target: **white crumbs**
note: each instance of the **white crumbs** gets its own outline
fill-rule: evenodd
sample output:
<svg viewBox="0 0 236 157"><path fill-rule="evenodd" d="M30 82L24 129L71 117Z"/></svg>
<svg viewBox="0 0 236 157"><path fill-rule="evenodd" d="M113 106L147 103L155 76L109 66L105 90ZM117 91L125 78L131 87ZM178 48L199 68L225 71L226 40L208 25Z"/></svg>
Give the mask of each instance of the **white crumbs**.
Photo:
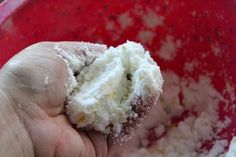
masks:
<svg viewBox="0 0 236 157"><path fill-rule="evenodd" d="M195 68L199 65L199 62L197 60L193 60L190 62L186 62L184 65L184 70L187 72L193 72Z"/></svg>
<svg viewBox="0 0 236 157"><path fill-rule="evenodd" d="M194 18L197 14L197 12L196 11L192 11L191 14Z"/></svg>
<svg viewBox="0 0 236 157"><path fill-rule="evenodd" d="M236 155L236 137L233 137L233 138L230 145L229 150L226 155L226 157L235 157Z"/></svg>
<svg viewBox="0 0 236 157"><path fill-rule="evenodd" d="M145 30L142 30L138 32L137 39L143 43L147 44L151 44L152 43L154 38L156 35L155 31L154 30L159 26L163 26L164 24L164 17L159 15L154 11L150 9L146 9L148 10L144 13L143 11L141 17L142 17L143 25L146 26Z"/></svg>
<svg viewBox="0 0 236 157"><path fill-rule="evenodd" d="M216 127L217 128L216 133L220 133L223 128L227 128L230 124L232 121L232 119L226 116L224 119L225 120L219 121L217 122Z"/></svg>
<svg viewBox="0 0 236 157"><path fill-rule="evenodd" d="M140 31L138 34L137 39L143 43L150 44L151 44L155 36L155 32L146 30L142 30L144 31Z"/></svg>
<svg viewBox="0 0 236 157"><path fill-rule="evenodd" d="M219 124L218 107L220 102L225 100L220 93L214 88L209 77L203 75L199 77L197 81L190 78L181 77L170 71L168 71L163 73L165 82L164 87L163 94L160 98L157 105L153 108L142 126L138 129L134 138L123 146L114 148L110 156L117 157L115 156L128 157L206 157L214 157L223 155L224 150L227 145L227 140L217 140L218 138L214 132L215 129L219 131L228 126L231 121L227 118ZM202 144L209 140L216 141L210 149L210 151L202 150ZM154 141L150 143L150 135L152 135ZM179 120L172 121L179 118Z"/></svg>
<svg viewBox="0 0 236 157"><path fill-rule="evenodd" d="M107 21L106 24L106 26L105 26L108 31L111 31L115 29L115 23L112 21Z"/></svg>
<svg viewBox="0 0 236 157"><path fill-rule="evenodd" d="M233 86L228 82L226 82L226 87L224 92L229 94L230 99L231 101L235 101L236 99L236 95L234 93L235 89L234 86Z"/></svg>
<svg viewBox="0 0 236 157"><path fill-rule="evenodd" d="M140 6L136 8L136 10L135 14L142 18L143 25L145 26L144 29L143 29L138 32L137 39L138 40L143 43L146 44L152 44L153 40L156 35L155 29L158 27L163 26L164 24L164 17L160 15L157 14L156 11L153 10L149 8L146 9L146 11L140 10Z"/></svg>
<svg viewBox="0 0 236 157"><path fill-rule="evenodd" d="M164 17L162 16L156 15L158 14L154 11L148 8L147 11L147 12L143 17L142 15L143 19L142 17L143 21L143 24L148 28L154 29L159 26L162 26L164 23Z"/></svg>
<svg viewBox="0 0 236 157"><path fill-rule="evenodd" d="M215 56L218 56L220 54L221 50L219 46L217 45L219 44L212 44L211 47L213 52Z"/></svg>
<svg viewBox="0 0 236 157"><path fill-rule="evenodd" d="M181 43L182 44L180 40L174 40L174 37L170 36L172 35L167 35L165 41L161 41L161 46L158 52L157 53L157 54L161 59L169 61L173 59L176 55L176 53L177 49L181 47Z"/></svg>
<svg viewBox="0 0 236 157"><path fill-rule="evenodd" d="M226 140L219 140L215 142L212 148L208 151L207 150L205 155L203 152L203 154L198 157L220 157L224 155L225 147L227 147L228 143L228 141Z"/></svg>
<svg viewBox="0 0 236 157"><path fill-rule="evenodd" d="M156 34L155 29L159 27L164 26L164 20L165 20L164 16L160 15L159 15L155 12L161 8L157 5L156 9L151 9L147 7L139 5L138 4L135 8L123 13L119 14L115 20L106 20L105 25L106 30L110 33L111 33L111 38L114 42L115 41L119 40L122 31L132 27L136 24L133 19L140 21L138 20L142 21L142 24L143 28L138 32L136 36L137 40L143 43L144 44L151 44Z"/></svg>
<svg viewBox="0 0 236 157"><path fill-rule="evenodd" d="M118 17L118 21L121 27L121 29L125 29L130 26L133 25L133 21L128 12L122 14Z"/></svg>

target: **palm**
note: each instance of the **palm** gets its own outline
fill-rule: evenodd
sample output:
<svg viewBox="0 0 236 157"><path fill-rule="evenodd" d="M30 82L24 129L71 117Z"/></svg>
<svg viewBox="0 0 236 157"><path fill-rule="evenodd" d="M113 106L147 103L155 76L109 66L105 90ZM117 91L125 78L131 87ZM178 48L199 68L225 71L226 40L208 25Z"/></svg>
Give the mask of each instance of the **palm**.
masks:
<svg viewBox="0 0 236 157"><path fill-rule="evenodd" d="M63 113L64 111L64 101L66 97L67 71L65 62L58 56L52 53L52 43L43 43L28 48L12 59L2 70L4 74L1 81L5 83L5 89L9 94L17 107L16 108L19 115L28 130L32 140L36 156L50 157L53 156L71 156L92 157L96 155L105 156L104 154L107 150L105 141L99 133L87 135L81 131L77 131L72 127ZM76 43L71 44L67 43L65 46L69 45L70 46L76 45Z"/></svg>

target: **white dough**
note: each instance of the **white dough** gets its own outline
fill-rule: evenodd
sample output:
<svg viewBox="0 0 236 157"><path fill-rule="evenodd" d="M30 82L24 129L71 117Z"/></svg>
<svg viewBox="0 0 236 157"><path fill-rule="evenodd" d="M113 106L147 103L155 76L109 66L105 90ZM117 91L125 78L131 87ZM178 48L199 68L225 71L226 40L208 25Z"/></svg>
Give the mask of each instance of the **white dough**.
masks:
<svg viewBox="0 0 236 157"><path fill-rule="evenodd" d="M136 96L147 97L150 95L155 93L157 98L162 91L162 87L163 81L159 66L152 59L148 51L145 51L141 44L128 41L127 42L115 48L111 47L105 51L102 55L96 58L92 64L83 68L76 77L76 84L72 92L68 98L67 113L72 123L76 124L78 128L83 128L92 129L107 134L111 133L119 134L123 128L123 124L127 122L127 118L131 117L135 118L139 115L132 110L131 103Z"/></svg>
<svg viewBox="0 0 236 157"><path fill-rule="evenodd" d="M229 149L226 155L226 157L235 157L236 155L236 136L234 137L233 138L230 145Z"/></svg>

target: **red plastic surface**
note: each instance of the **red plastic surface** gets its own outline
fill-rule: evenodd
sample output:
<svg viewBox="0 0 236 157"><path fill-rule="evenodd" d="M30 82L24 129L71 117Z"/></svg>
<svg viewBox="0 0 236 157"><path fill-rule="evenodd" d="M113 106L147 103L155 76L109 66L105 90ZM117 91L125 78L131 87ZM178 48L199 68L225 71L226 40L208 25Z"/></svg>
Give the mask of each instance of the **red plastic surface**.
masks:
<svg viewBox="0 0 236 157"><path fill-rule="evenodd" d="M94 0L52 0L45 2L45 0L32 0L16 12L11 14L0 26L0 51L1 55L0 62L0 67L11 57L19 51L29 45L41 41L53 41L68 40L98 42L102 42L108 45L117 45L124 42L128 39L129 40L139 41L137 36L140 30L151 31L156 33L152 41L143 43L152 53L151 53L162 69L170 69L183 76L190 76L196 79L201 74L211 73L215 87L221 92L223 91L226 83L236 84L236 1L232 0L180 0L182 1L174 0L139 0L141 1L131 0L127 1L121 0L100 0L95 2ZM157 52L161 45L161 41L165 39L167 35L171 35L175 39L181 40L181 48L178 49L177 55L174 61L165 61L158 57ZM148 12L149 9L164 17L164 25L154 28L147 28L142 21L142 16L138 16L139 12ZM235 109L223 110L224 103L222 104L221 117L228 116L232 118L232 125L225 130L224 136L229 138L236 134L235 130L236 126L236 113ZM121 14L127 12L133 19L133 25L123 30L118 22ZM197 59L201 64L197 66L193 72L186 72L184 69L184 63ZM221 53L217 57L212 51L212 45L217 45ZM107 26L109 22L113 23L115 29L108 31ZM0 15L7 10L3 9L1 5L0 10ZM5 3L11 3L15 0L9 0ZM13 10L10 6L8 9ZM236 91L233 91L234 96ZM232 104L236 102L229 102Z"/></svg>
<svg viewBox="0 0 236 157"><path fill-rule="evenodd" d="M0 18L0 23L2 23L6 18L12 14L18 9L25 4L28 0L18 0L14 1L10 0L12 1L4 1L1 3L0 4L0 13L1 11Z"/></svg>

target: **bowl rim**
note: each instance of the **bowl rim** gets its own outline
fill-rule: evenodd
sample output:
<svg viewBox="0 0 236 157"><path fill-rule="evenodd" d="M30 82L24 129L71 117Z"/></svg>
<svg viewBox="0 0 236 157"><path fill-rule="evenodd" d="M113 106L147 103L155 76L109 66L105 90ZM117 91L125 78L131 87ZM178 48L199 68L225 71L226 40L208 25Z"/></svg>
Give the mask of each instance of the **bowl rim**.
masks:
<svg viewBox="0 0 236 157"><path fill-rule="evenodd" d="M0 4L0 25L10 16L14 13L20 8L28 2L31 0L5 0L1 3Z"/></svg>

